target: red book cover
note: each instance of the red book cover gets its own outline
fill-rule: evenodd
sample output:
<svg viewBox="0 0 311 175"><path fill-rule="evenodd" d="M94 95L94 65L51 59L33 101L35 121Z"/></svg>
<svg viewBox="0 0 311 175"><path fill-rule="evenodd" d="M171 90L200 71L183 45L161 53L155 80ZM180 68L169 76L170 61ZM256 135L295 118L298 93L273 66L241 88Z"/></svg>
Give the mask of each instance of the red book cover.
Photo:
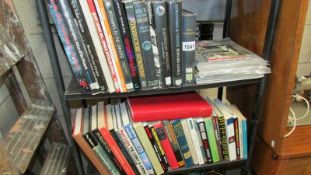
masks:
<svg viewBox="0 0 311 175"><path fill-rule="evenodd" d="M184 93L164 95L137 97L129 98L128 103L132 114L132 118L134 122L152 121L159 120L170 120L175 119L207 116L211 116L212 109L209 103L203 99L200 95L195 92L187 92L189 93Z"/></svg>
<svg viewBox="0 0 311 175"><path fill-rule="evenodd" d="M158 122L153 125L153 126L155 129L162 146L168 161L169 165L172 168L170 169L175 169L179 168L179 166L176 158L172 148L170 142L164 129L163 125L161 121Z"/></svg>

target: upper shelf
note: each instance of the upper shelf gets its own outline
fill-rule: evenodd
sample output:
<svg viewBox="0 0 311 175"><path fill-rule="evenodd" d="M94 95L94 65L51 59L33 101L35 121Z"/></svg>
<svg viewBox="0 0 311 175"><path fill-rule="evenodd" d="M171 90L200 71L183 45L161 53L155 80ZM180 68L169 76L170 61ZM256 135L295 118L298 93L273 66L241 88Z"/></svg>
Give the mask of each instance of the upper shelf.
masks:
<svg viewBox="0 0 311 175"><path fill-rule="evenodd" d="M72 79L65 93L65 96L67 100L80 100L93 99L114 98L121 98L125 97L142 96L160 94L165 94L182 92L191 91L199 89L211 88L229 86L234 86L248 84L252 84L260 82L261 79L257 79L243 80L228 82L222 82L218 83L194 85L182 87L177 87L179 88L173 87L166 88L152 89L142 90L130 92L122 93L105 93L94 95L88 92L82 92L78 85L78 84L75 79Z"/></svg>

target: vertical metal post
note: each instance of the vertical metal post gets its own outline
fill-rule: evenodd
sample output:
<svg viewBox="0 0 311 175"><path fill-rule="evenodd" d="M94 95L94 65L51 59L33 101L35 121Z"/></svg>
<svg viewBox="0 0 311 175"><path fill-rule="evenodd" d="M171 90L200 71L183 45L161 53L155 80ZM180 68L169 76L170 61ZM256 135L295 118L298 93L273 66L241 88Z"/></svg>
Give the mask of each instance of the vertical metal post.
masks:
<svg viewBox="0 0 311 175"><path fill-rule="evenodd" d="M42 24L43 32L44 36L47 46L49 56L51 65L52 67L54 78L57 88L58 94L60 98L60 102L62 107L63 112L63 116L59 116L59 119L61 123L66 139L70 147L71 146L73 150L73 155L78 174L81 175L83 174L81 159L80 160L79 152L76 145L75 145L70 133L71 133L71 123L70 118L71 120L70 111L67 102L64 97L65 89L64 82L62 77L61 70L56 50L53 38L53 35L51 31L46 7L44 3L44 0L36 0L37 4L37 8L41 24Z"/></svg>

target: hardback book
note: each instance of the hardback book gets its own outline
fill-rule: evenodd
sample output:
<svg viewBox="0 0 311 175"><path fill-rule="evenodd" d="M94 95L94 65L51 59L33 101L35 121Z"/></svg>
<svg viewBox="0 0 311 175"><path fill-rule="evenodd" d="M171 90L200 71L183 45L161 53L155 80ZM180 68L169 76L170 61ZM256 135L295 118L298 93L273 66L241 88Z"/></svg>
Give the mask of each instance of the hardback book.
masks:
<svg viewBox="0 0 311 175"><path fill-rule="evenodd" d="M83 89L89 89L88 82L85 77L84 75L84 71L77 55L77 53L74 48L72 41L70 39L69 35L69 31L67 27L65 25L63 17L60 11L59 7L56 3L56 0L50 0L48 4L48 7L54 22L56 26L58 35L64 48L66 55L71 67L71 69L75 77L75 78L78 82L79 86Z"/></svg>
<svg viewBox="0 0 311 175"><path fill-rule="evenodd" d="M118 159L120 163L123 167L126 173L131 174L133 173L131 170L131 169L134 171L134 174L138 174L139 172L134 161L132 159L130 155L127 151L124 144L123 144L118 136L116 129L113 127L112 110L112 106L109 104L108 103L105 107L105 113L104 118L105 116L105 121L107 124L107 128L109 132L106 132L105 128L104 130L104 127L99 130L105 139L107 137L106 141L110 144L108 145L112 147L111 148L115 155ZM130 167L129 168L126 164L126 160L127 161ZM111 137L109 135L110 133ZM120 148L119 150L117 149ZM124 155L124 160L123 158ZM117 147L116 145L117 143Z"/></svg>
<svg viewBox="0 0 311 175"><path fill-rule="evenodd" d="M198 163L201 165L205 163L207 161L206 154L204 150L202 140L200 139L200 135L199 130L196 124L196 120L195 122L193 118L187 118L187 123L191 136L195 149L196 154L198 159Z"/></svg>
<svg viewBox="0 0 311 175"><path fill-rule="evenodd" d="M99 58L99 61L102 68L104 72L104 76L107 83L109 93L110 92L120 92L120 86L119 86L117 81L114 76L113 72L109 71L108 63L106 57L102 48L98 33L97 33L95 24L90 11L89 8L82 8L83 7L88 7L88 6L87 2L83 0L79 0L79 3L81 7L82 11L83 15L85 18L87 25L89 29L92 41L95 47L95 49Z"/></svg>
<svg viewBox="0 0 311 175"><path fill-rule="evenodd" d="M91 148L87 142L84 138L83 134L84 126L84 120L87 119L83 117L83 114L84 112L82 108L78 108L76 114L74 123L74 127L72 136L86 156L92 163L101 175L102 174L108 174L110 173L106 167L102 163Z"/></svg>
<svg viewBox="0 0 311 175"><path fill-rule="evenodd" d="M206 131L204 120L203 118L198 118L197 121L197 125L200 133L200 137L202 141L203 146L207 160L207 163L212 163L212 159L210 147L208 140L208 137Z"/></svg>
<svg viewBox="0 0 311 175"><path fill-rule="evenodd" d="M197 165L199 163L198 160L198 159L195 148L192 138L190 131L188 126L187 119L181 119L181 122L182 128L184 132L187 143L190 151L193 163L193 164Z"/></svg>
<svg viewBox="0 0 311 175"><path fill-rule="evenodd" d="M167 0L166 3L166 8L168 16L169 36L169 50L171 61L172 83L175 86L179 87L182 85L183 81L182 62L182 1L180 0Z"/></svg>
<svg viewBox="0 0 311 175"><path fill-rule="evenodd" d="M191 154L184 131L180 120L178 119L179 120L175 120L171 121L177 141L178 141L178 144L183 155L184 160L185 162L185 166L187 167L191 167L193 164L193 162Z"/></svg>
<svg viewBox="0 0 311 175"><path fill-rule="evenodd" d="M140 42L142 57L143 59L148 88L155 88L159 87L159 80L156 74L155 64L153 51L150 32L150 28L149 26L147 9L145 3L146 2L138 1L134 1L133 4L134 8L137 27L137 30Z"/></svg>
<svg viewBox="0 0 311 175"><path fill-rule="evenodd" d="M127 18L126 12L123 3L122 5L122 0L113 0L113 4L115 9L116 15L116 16L120 30L121 35L122 37L121 38L124 45L124 48L126 56L128 63L130 74L133 82L134 88L135 89L140 89L140 82L138 70L133 47L131 40L131 37L128 23Z"/></svg>
<svg viewBox="0 0 311 175"><path fill-rule="evenodd" d="M89 123L89 127L86 127L84 124L84 128L86 132L84 135L85 138L88 142L91 147L95 152L99 158L102 162L112 174L121 174L119 167L114 162L108 154L108 151L105 146L101 145L99 139L97 138L95 133L97 129L97 105L96 105L89 107L87 112L89 113L89 116L84 116L87 121L88 119Z"/></svg>
<svg viewBox="0 0 311 175"><path fill-rule="evenodd" d="M177 161L178 163L178 165L181 169L181 167L185 167L185 161L179 145L175 134L173 126L171 122L167 120L163 120L162 123L164 127L166 133L171 145Z"/></svg>
<svg viewBox="0 0 311 175"><path fill-rule="evenodd" d="M151 145L151 140L149 140L148 136L145 130L145 126L147 126L147 124L144 124L140 122L133 124L133 128L134 128L137 135L146 153L151 162L153 167L156 174L163 174L164 172L164 171L160 163L160 161L158 158L158 156L155 151L152 144ZM157 148L156 150L158 151ZM151 134L150 132L149 134Z"/></svg>
<svg viewBox="0 0 311 175"><path fill-rule="evenodd" d="M93 67L94 74L99 84L100 88L100 90L105 91L107 90L107 85L103 74L104 72L101 67L100 64L94 45L91 38L89 29L88 29L84 15L83 15L81 7L77 0L69 0L73 13L75 19L76 19L78 27L82 37L82 39L86 47L87 54L90 59L91 66Z"/></svg>
<svg viewBox="0 0 311 175"><path fill-rule="evenodd" d="M92 69L87 53L86 48L83 41L80 33L75 21L69 2L65 0L59 0L58 3L61 12L63 16L63 17L66 27L68 27L69 33L70 38L75 48L85 74L86 80L88 81L90 89L94 91L95 94L99 89L100 88L97 80Z"/></svg>
<svg viewBox="0 0 311 175"><path fill-rule="evenodd" d="M128 98L128 103L132 116L133 121L136 122L150 121L175 119L186 118L201 116L210 116L212 111L211 107L198 93L194 92L188 92L186 93L173 94L152 96Z"/></svg>
<svg viewBox="0 0 311 175"><path fill-rule="evenodd" d="M169 54L169 42L167 18L167 12L165 6L165 2L163 1L152 1L152 9L155 28L156 33L156 37L158 49L159 57L161 65L161 74L162 78L163 86L169 86L172 84L171 75L171 60Z"/></svg>
<svg viewBox="0 0 311 175"><path fill-rule="evenodd" d="M123 78L126 83L126 88L130 91L134 90L134 86L132 80L125 52L120 30L120 26L118 25L115 8L112 0L105 0L104 3L105 8L106 12L110 26L111 34L108 33L108 37L112 34L114 40L115 47L117 51L117 55L114 55L114 61L116 61L117 66L119 74L123 74ZM105 30L109 30L107 25Z"/></svg>
<svg viewBox="0 0 311 175"><path fill-rule="evenodd" d="M174 153L172 147L168 138L165 130L163 125L161 121L154 123L153 126L160 141L162 147L164 151L168 161L168 163L171 169L175 169L179 168L179 166Z"/></svg>
<svg viewBox="0 0 311 175"><path fill-rule="evenodd" d="M142 145L135 131L131 122L130 123L130 118L128 112L127 113L127 108L125 103L120 103L119 106L120 106L120 110L122 122L123 127L127 133L137 152L144 165L144 166L149 174L154 174L153 166L152 166L151 162L146 153L146 151Z"/></svg>
<svg viewBox="0 0 311 175"><path fill-rule="evenodd" d="M182 63L183 71L182 69L183 75L183 84L186 85L191 85L195 83L195 78L194 74L195 70L195 50L196 30L197 27L196 22L196 14L183 10L182 15Z"/></svg>
<svg viewBox="0 0 311 175"><path fill-rule="evenodd" d="M210 149L213 162L214 163L219 162L220 160L218 150L215 134L213 125L213 121L212 117L206 117L204 120L207 133L209 145L210 145Z"/></svg>
<svg viewBox="0 0 311 175"><path fill-rule="evenodd" d="M133 47L137 65L138 69L139 76L141 85L141 89L146 89L147 87L147 81L145 71L143 58L141 50L140 41L139 39L137 25L136 21L134 8L133 1L131 0L126 0L128 1L123 1L124 7L126 11L127 18L131 36L132 40Z"/></svg>

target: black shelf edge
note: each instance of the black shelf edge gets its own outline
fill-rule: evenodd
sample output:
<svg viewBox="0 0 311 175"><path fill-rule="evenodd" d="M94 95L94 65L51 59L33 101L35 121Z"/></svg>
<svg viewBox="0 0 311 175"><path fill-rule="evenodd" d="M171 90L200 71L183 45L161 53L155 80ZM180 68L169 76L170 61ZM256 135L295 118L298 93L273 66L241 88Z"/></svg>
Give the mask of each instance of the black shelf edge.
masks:
<svg viewBox="0 0 311 175"><path fill-rule="evenodd" d="M143 96L159 94L167 94L183 92L192 91L202 89L221 87L227 86L234 86L259 83L260 82L262 78L257 78L259 79L240 80L238 81L224 82L208 84L192 85L191 86L177 87L162 88L156 89L151 89L135 91L123 93L102 93L94 95L93 95L89 92L82 92L78 85L78 84L75 79L72 79L65 93L66 100L82 100L95 99L116 98L132 97L137 96Z"/></svg>
<svg viewBox="0 0 311 175"><path fill-rule="evenodd" d="M237 160L233 161L223 161L216 163L212 164L208 164L198 165L192 167L186 168L180 168L175 170L171 170L165 173L165 175L181 174L193 172L206 170L210 170L219 168L223 168L224 167L229 168L242 167L248 161L246 160Z"/></svg>

